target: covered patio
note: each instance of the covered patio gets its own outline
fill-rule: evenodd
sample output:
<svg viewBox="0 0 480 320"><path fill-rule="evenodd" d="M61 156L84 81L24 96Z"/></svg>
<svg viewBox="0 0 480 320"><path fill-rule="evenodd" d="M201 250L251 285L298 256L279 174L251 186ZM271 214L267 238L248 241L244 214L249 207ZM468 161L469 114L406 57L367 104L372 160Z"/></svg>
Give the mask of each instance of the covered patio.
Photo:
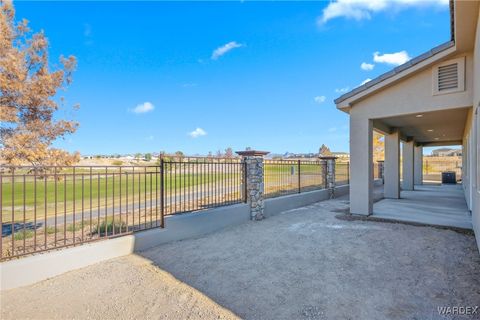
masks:
<svg viewBox="0 0 480 320"><path fill-rule="evenodd" d="M423 174L424 170L423 151L425 147L436 146L456 145L463 149L463 141L469 115L470 108L450 108L448 109L379 118L372 121L373 129L379 131L385 135L384 190L384 199L373 204L372 216L388 219L468 229L472 229L471 214L468 201L469 184L463 184L463 175L457 176L455 180L462 181L460 184L446 184L425 182ZM465 162L468 171L468 158ZM464 150L468 154L468 150Z"/></svg>
<svg viewBox="0 0 480 320"><path fill-rule="evenodd" d="M472 229L471 215L466 203L461 185L438 185L428 184L426 185L416 185L413 191L401 191L401 195L399 199L384 199L374 204L373 209L373 217L402 221L413 222L430 225L436 225L453 227L465 229Z"/></svg>
<svg viewBox="0 0 480 320"><path fill-rule="evenodd" d="M388 219L471 229L472 225L471 211L473 207L475 154L472 137L475 133L472 129L472 121L476 117L472 103L473 87L473 58L471 53L472 45L467 38L455 39L455 35L462 34L475 26L476 16L469 13L477 8L472 3L463 3L455 7L453 14L463 17L461 24L455 24L451 40L370 81L335 100L338 109L350 115L350 213L360 215L376 216ZM457 146L462 148L461 178L457 172L457 179L461 184L452 186L438 185L423 185L423 153L424 147ZM373 130L382 133L385 137L384 160L384 199L374 204L373 149Z"/></svg>

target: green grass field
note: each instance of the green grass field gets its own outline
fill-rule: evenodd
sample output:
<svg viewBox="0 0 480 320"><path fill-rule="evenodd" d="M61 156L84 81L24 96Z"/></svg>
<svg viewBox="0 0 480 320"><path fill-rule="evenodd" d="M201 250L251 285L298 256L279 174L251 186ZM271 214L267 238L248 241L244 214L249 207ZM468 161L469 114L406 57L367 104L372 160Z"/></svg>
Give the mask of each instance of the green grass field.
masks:
<svg viewBox="0 0 480 320"><path fill-rule="evenodd" d="M26 179L24 184L23 178L16 177L14 183L5 180L2 184L2 221L7 222L11 220L13 206L15 214L15 221L23 219L24 205L25 209L26 220L31 220L36 208L38 216L45 217L45 205L47 209L47 216L55 215L55 202L57 206L57 212L62 212L72 213L75 205L77 210L81 210L83 198L83 208L89 208L91 198L93 208L109 206L113 204L114 199L118 206L121 196L124 206L127 200L130 204L145 200L150 201L151 196L154 200L160 193L160 175L139 173L134 175L118 175L106 177L102 174L84 175L77 175L74 182L73 176L58 180L50 179L39 179L35 182L31 179ZM178 175L166 173L164 182L166 195L184 191L188 192L188 188L216 183L220 185L225 181L238 177L238 174L186 174Z"/></svg>
<svg viewBox="0 0 480 320"><path fill-rule="evenodd" d="M105 175L104 171L100 170L93 171L77 169L74 181L71 168L59 175L60 179L48 179L38 178L35 182L31 176L26 176L25 183L21 175L15 177L14 184L6 174L2 179L1 189L2 219L4 223L12 221L12 207L14 211L14 221L22 221L24 213L26 221L31 221L36 211L38 218L44 218L47 211L47 217L55 214L55 206L58 214L78 212L83 208L89 210L91 201L93 209L118 206L121 200L124 207L128 200L129 204L153 200L153 204L160 193L160 173L145 173L139 170L134 175L131 171L120 175L117 170L114 175ZM164 178L166 196L181 192L189 192L188 188L202 189L202 186L214 184L224 186L230 181L235 180L238 185L241 179L239 173L187 173L177 174L167 171ZM298 166L295 162L291 164L265 164L265 175L266 189L273 188L289 188L298 182ZM318 164L308 164L302 163L299 168L303 179L302 186L314 185L322 183L322 167Z"/></svg>

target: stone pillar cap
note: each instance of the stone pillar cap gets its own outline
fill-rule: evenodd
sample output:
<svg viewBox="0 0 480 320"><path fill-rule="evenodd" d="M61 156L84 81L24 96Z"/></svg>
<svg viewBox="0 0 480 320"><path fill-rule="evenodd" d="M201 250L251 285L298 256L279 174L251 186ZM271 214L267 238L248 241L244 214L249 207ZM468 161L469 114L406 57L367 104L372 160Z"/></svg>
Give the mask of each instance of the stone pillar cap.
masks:
<svg viewBox="0 0 480 320"><path fill-rule="evenodd" d="M339 157L333 156L321 156L318 158L326 160L332 159L336 159Z"/></svg>
<svg viewBox="0 0 480 320"><path fill-rule="evenodd" d="M271 153L266 151L252 150L246 150L244 151L236 151L237 154L241 156L263 156L268 154Z"/></svg>

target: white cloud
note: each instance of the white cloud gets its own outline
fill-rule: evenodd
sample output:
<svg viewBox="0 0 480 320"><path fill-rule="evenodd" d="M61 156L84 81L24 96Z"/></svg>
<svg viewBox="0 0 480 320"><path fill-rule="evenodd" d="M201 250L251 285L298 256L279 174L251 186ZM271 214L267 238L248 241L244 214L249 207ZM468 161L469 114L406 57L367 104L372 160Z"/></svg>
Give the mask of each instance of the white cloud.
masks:
<svg viewBox="0 0 480 320"><path fill-rule="evenodd" d="M405 50L399 52L387 54L381 54L378 52L374 52L373 57L374 62L380 63L384 63L397 66L402 64L410 60L411 58Z"/></svg>
<svg viewBox="0 0 480 320"><path fill-rule="evenodd" d="M449 0L337 0L329 3L320 16L317 21L320 24L324 24L329 20L341 17L357 20L370 19L372 13L375 13L383 11L387 11L391 12L400 10L411 7L423 7L434 6L448 8Z"/></svg>
<svg viewBox="0 0 480 320"><path fill-rule="evenodd" d="M181 87L187 88L196 87L199 85L196 83L185 83L181 85L183 86Z"/></svg>
<svg viewBox="0 0 480 320"><path fill-rule="evenodd" d="M328 129L328 132L332 133L337 131L337 128L336 127L332 127Z"/></svg>
<svg viewBox="0 0 480 320"><path fill-rule="evenodd" d="M343 94L349 91L350 88L349 87L345 87L343 88L339 88L335 89L335 92L341 94Z"/></svg>
<svg viewBox="0 0 480 320"><path fill-rule="evenodd" d="M196 138L198 137L207 135L207 132L201 128L196 128L195 130L189 133L189 134L192 138Z"/></svg>
<svg viewBox="0 0 480 320"><path fill-rule="evenodd" d="M372 80L373 79L368 78L366 79L365 80L361 82L360 86L363 85L368 82Z"/></svg>
<svg viewBox="0 0 480 320"><path fill-rule="evenodd" d="M144 102L144 103L137 105L135 108L131 109L131 111L137 114L150 112L154 110L154 106L152 103L148 102Z"/></svg>
<svg viewBox="0 0 480 320"><path fill-rule="evenodd" d="M236 48L239 48L245 46L242 44L240 44L234 41L232 41L214 50L211 56L211 59L216 60L228 52Z"/></svg>
<svg viewBox="0 0 480 320"><path fill-rule="evenodd" d="M148 136L145 138L147 141L153 141L154 140L154 136L152 135Z"/></svg>
<svg viewBox="0 0 480 320"><path fill-rule="evenodd" d="M84 44L88 46L93 45L92 32L92 28L90 24L86 23L85 25L84 23L84 30L83 35L84 33Z"/></svg>
<svg viewBox="0 0 480 320"><path fill-rule="evenodd" d="M85 24L84 25L84 35L85 37L89 37L91 35L92 31L91 25L87 23Z"/></svg>
<svg viewBox="0 0 480 320"><path fill-rule="evenodd" d="M373 70L375 66L374 64L370 64L365 62L363 62L360 67L361 67L362 70L368 71Z"/></svg>
<svg viewBox="0 0 480 320"><path fill-rule="evenodd" d="M314 96L314 101L319 104L320 104L326 101L326 97L324 96L316 96L315 98Z"/></svg>

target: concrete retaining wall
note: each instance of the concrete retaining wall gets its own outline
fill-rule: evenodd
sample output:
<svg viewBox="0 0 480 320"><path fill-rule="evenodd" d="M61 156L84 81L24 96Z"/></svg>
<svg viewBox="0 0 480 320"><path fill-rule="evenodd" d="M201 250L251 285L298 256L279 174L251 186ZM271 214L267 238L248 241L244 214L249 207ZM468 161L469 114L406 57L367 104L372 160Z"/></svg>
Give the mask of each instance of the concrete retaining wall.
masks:
<svg viewBox="0 0 480 320"><path fill-rule="evenodd" d="M28 285L47 279L66 272L84 267L103 261L132 253L134 246L134 235L127 235L121 237L102 241L94 242L76 247L47 252L0 263L0 290L5 290Z"/></svg>
<svg viewBox="0 0 480 320"><path fill-rule="evenodd" d="M244 223L250 220L250 212L248 204L238 204L236 205L226 206L199 212L170 216L166 218L164 229L153 229L146 231L135 233L135 240L134 251L142 251L166 243L201 236L228 227Z"/></svg>
<svg viewBox="0 0 480 320"><path fill-rule="evenodd" d="M318 190L307 192L289 195L281 197L273 198L265 200L265 206L264 213L266 217L272 216L281 212L305 206L321 201L329 199L329 192L326 188L321 190ZM344 195L348 193L349 189L349 185L343 185L335 188L335 195L336 197Z"/></svg>
<svg viewBox="0 0 480 320"><path fill-rule="evenodd" d="M250 210L248 204L237 204L191 213L175 215L166 217L164 229L153 229L117 238L87 244L76 247L47 252L0 263L0 291L28 285L56 276L69 271L85 267L106 260L145 250L152 247L174 241L182 240L203 235L228 227L244 223L250 220ZM265 214L269 217L280 212L312 204L329 198L328 189L308 192L265 200ZM347 194L350 186L346 185L335 188L336 197Z"/></svg>
<svg viewBox="0 0 480 320"><path fill-rule="evenodd" d="M106 260L130 254L136 251L141 251L165 243L200 236L231 226L240 224L250 220L250 212L247 204L239 204L206 210L201 212L189 213L166 217L165 221L166 229L157 228L112 239L95 242L76 247L47 252L0 263L0 291L28 285L56 276L69 271L85 267Z"/></svg>

